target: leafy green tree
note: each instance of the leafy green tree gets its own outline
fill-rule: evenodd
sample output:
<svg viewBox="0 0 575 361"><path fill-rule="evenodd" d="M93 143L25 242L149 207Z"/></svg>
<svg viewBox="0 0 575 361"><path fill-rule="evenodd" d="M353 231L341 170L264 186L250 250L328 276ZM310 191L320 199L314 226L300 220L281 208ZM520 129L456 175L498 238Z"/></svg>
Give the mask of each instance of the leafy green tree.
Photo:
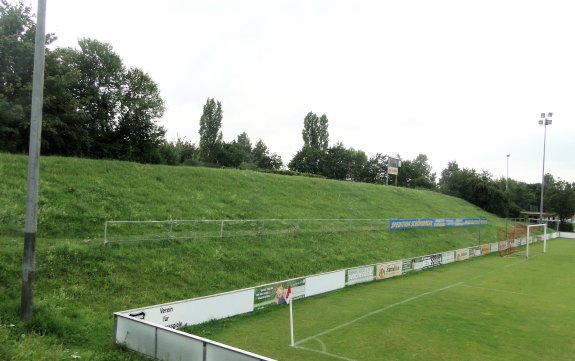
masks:
<svg viewBox="0 0 575 361"><path fill-rule="evenodd" d="M203 108L203 113L200 119L200 127L199 132L200 136L200 140L199 144L201 160L205 162L214 164L218 163L217 157L221 150L223 144L222 137L222 132L220 131L223 115L222 107L220 102L213 99L208 98Z"/></svg>
<svg viewBox="0 0 575 361"><path fill-rule="evenodd" d="M345 148L341 142L337 142L334 146L330 147L325 155L321 164L322 168L322 173L325 177L333 179L358 181L364 181L367 165L367 156L363 151L350 148Z"/></svg>
<svg viewBox="0 0 575 361"><path fill-rule="evenodd" d="M236 142L238 145L242 155L242 163L250 163L253 161L252 152L252 145L250 139L247 134L248 133L243 132L237 136L237 138Z"/></svg>
<svg viewBox="0 0 575 361"><path fill-rule="evenodd" d="M275 153L270 153L269 149L260 138L255 145L252 151L252 158L257 167L261 169L272 169L279 170L283 165L282 158Z"/></svg>
<svg viewBox="0 0 575 361"><path fill-rule="evenodd" d="M382 155L381 153L377 153L371 157L367 162L363 175L362 181L369 183L380 184L385 184L387 177L387 163L388 159L387 155Z"/></svg>
<svg viewBox="0 0 575 361"><path fill-rule="evenodd" d="M460 192L462 185L461 185L464 174L461 174L461 171L456 161L448 162L447 168L441 171L441 177L439 180L439 188L442 193L453 196L462 198L462 195Z"/></svg>
<svg viewBox="0 0 575 361"><path fill-rule="evenodd" d="M328 178L343 180L350 178L351 168L354 160L354 156L353 152L345 148L341 142L338 142L327 150L323 162L321 162L321 174Z"/></svg>
<svg viewBox="0 0 575 361"><path fill-rule="evenodd" d="M350 180L361 182L365 182L366 177L367 173L368 161L367 155L362 150L356 150L352 148L349 148L348 151L350 155L352 160L349 168L349 172L348 176Z"/></svg>
<svg viewBox="0 0 575 361"><path fill-rule="evenodd" d="M220 148L220 152L217 157L219 165L226 167L232 167L236 168L240 166L243 160L244 156L243 150L240 144L235 140L229 143L223 142Z"/></svg>
<svg viewBox="0 0 575 361"><path fill-rule="evenodd" d="M301 150L297 152L288 165L291 170L304 173L318 174L322 174L322 162L326 160L329 140L328 125L328 120L325 114L319 117L314 113L310 111L304 119L304 126L302 132L302 136L304 144Z"/></svg>
<svg viewBox="0 0 575 361"><path fill-rule="evenodd" d="M164 142L165 130L154 122L163 115L164 105L157 86L148 75L138 69L126 69L110 45L89 39L81 39L78 44L80 49L64 48L46 49L42 143L42 153L47 154L115 158L148 162L161 160L157 147ZM34 50L35 26L30 9L21 2L13 6L7 0L0 0L0 150L15 152L25 151L28 144L31 90ZM46 45L50 44L57 38L49 33L46 37Z"/></svg>
<svg viewBox="0 0 575 361"><path fill-rule="evenodd" d="M440 192L464 199L473 204L487 211L501 216L505 216L509 208L508 199L505 194L497 185L492 176L489 172L485 171L478 173L473 169L460 169L456 162L450 162L447 168L442 171L442 176L439 182Z"/></svg>
<svg viewBox="0 0 575 361"><path fill-rule="evenodd" d="M186 164L190 165L194 164L198 162L198 149L194 143L188 141L184 138L178 138L173 144L177 151L178 157L179 155L178 162L180 164Z"/></svg>
<svg viewBox="0 0 575 361"><path fill-rule="evenodd" d="M53 140L56 134L62 134L60 142L76 144L70 147L76 153L70 155L84 155L92 157L122 159L154 163L161 162L162 158L158 152L158 147L164 142L165 130L155 122L163 115L165 108L157 84L142 70L136 68L126 69L119 55L114 52L111 45L86 38L79 40L79 49L65 48L54 51L54 58L49 64L56 64L48 70L47 83L55 90L45 101L47 108L46 116L50 131L46 140Z"/></svg>
<svg viewBox="0 0 575 361"><path fill-rule="evenodd" d="M547 198L549 199L548 204L549 208L558 215L559 218L562 223L566 223L566 221L575 215L575 183L568 183L568 182L559 180L553 184L552 190L548 192L549 194Z"/></svg>
<svg viewBox="0 0 575 361"><path fill-rule="evenodd" d="M21 2L14 5L5 0L0 0L0 150L14 152L21 152L27 150L30 118L30 104L32 84L32 76L34 53L35 33L36 29L30 7ZM49 33L46 37L46 46L54 41L54 36ZM46 56L50 55L49 49L47 49Z"/></svg>
<svg viewBox="0 0 575 361"><path fill-rule="evenodd" d="M316 148L308 147L304 147L297 152L289 163L288 166L290 170L302 173L306 173L315 174L319 175L322 174L322 163L325 159L326 153Z"/></svg>
<svg viewBox="0 0 575 361"><path fill-rule="evenodd" d="M302 132L302 136L304 141L304 147L308 147L326 152L328 148L329 139L328 124L328 120L325 114L320 117L313 113L314 112L309 112L304 119L304 127Z"/></svg>
<svg viewBox="0 0 575 361"><path fill-rule="evenodd" d="M398 185L411 188L418 188L435 189L436 185L435 180L436 174L431 172L432 169L428 162L428 157L424 154L420 154L413 160L406 160L402 161L401 168L399 169L398 180Z"/></svg>
<svg viewBox="0 0 575 361"><path fill-rule="evenodd" d="M88 125L90 120L87 114L79 112L81 105L81 100L74 92L80 82L80 73L76 70L71 70L70 66L75 53L72 49L57 49L46 57L46 64L44 88L44 98L42 144L42 153L47 154L55 154L69 156L94 156L90 151L94 141Z"/></svg>
<svg viewBox="0 0 575 361"><path fill-rule="evenodd" d="M152 163L157 162L153 157L155 149L164 142L165 129L154 122L161 117L165 109L164 102L160 95L159 88L147 73L137 68L132 68L123 74L120 90L117 122L113 134L119 156L129 160L141 160Z"/></svg>

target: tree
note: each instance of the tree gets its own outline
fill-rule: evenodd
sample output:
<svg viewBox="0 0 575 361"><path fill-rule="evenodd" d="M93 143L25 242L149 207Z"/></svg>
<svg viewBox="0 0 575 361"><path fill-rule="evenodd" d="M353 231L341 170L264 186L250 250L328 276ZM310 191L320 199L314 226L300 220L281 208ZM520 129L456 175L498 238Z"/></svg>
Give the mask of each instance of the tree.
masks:
<svg viewBox="0 0 575 361"><path fill-rule="evenodd" d="M109 44L90 39L82 39L78 41L79 49L67 48L46 49L42 142L42 153L103 158L118 158L147 162L160 160L159 147L164 141L165 130L155 123L163 114L164 106L157 86L146 73L138 69L126 69L121 60ZM0 0L0 150L14 152L26 151L28 143L31 89L34 51L35 27L30 8L20 3L12 5L6 0ZM49 33L46 37L46 45L52 44L56 37Z"/></svg>
<svg viewBox="0 0 575 361"><path fill-rule="evenodd" d="M548 202L549 209L557 214L561 222L564 223L569 219L575 215L575 183L568 183L568 182L559 180L553 184L553 188L549 191Z"/></svg>
<svg viewBox="0 0 575 361"><path fill-rule="evenodd" d="M31 8L20 2L13 6L7 0L0 0L0 150L14 152L22 152L27 149L29 138L30 106L35 36L35 23L32 18ZM46 46L53 42L55 37L49 33L46 37ZM50 55L49 49L47 49L46 56Z"/></svg>
<svg viewBox="0 0 575 361"><path fill-rule="evenodd" d="M308 147L325 152L327 152L329 140L328 125L328 119L324 113L319 119L317 115L310 111L304 119L304 127L302 132L302 136L304 141L304 147Z"/></svg>
<svg viewBox="0 0 575 361"><path fill-rule="evenodd" d="M304 147L296 153L288 165L289 169L297 172L304 173L315 174L320 175L322 172L322 162L325 160L326 154L320 150L310 147Z"/></svg>
<svg viewBox="0 0 575 361"><path fill-rule="evenodd" d="M328 150L329 137L328 128L328 120L325 114L320 117L310 111L304 119L304 127L302 131L302 136L304 144L301 150L297 152L293 159L289 162L288 167L292 170L304 173L318 174L322 174L322 162L326 159L326 155Z"/></svg>
<svg viewBox="0 0 575 361"><path fill-rule="evenodd" d="M154 150L164 142L165 129L155 123L155 119L161 118L165 109L164 102L160 95L159 89L156 83L152 81L148 74L137 68L133 68L124 73L121 82L117 125L114 130L114 139L119 156L129 160L141 160L151 163L157 163L158 159L154 159Z"/></svg>
<svg viewBox="0 0 575 361"><path fill-rule="evenodd" d="M236 141L241 151L242 157L242 162L247 163L251 163L252 161L252 145L250 139L247 134L248 133L243 132L237 136L237 140Z"/></svg>
<svg viewBox="0 0 575 361"><path fill-rule="evenodd" d="M432 169L428 162L428 157L424 154L420 154L413 160L404 160L399 171L398 178L398 185L411 188L418 188L435 189L436 186L435 181L435 173L430 172Z"/></svg>
<svg viewBox="0 0 575 361"><path fill-rule="evenodd" d="M260 138L252 150L252 158L257 167L261 169L272 169L279 170L283 165L282 158L275 153L270 153L268 148Z"/></svg>
<svg viewBox="0 0 575 361"><path fill-rule="evenodd" d="M368 164L368 159L366 153L360 150L356 150L352 148L349 148L348 151L350 155L352 160L350 166L348 177L349 179L354 181L361 182L365 181Z"/></svg>
<svg viewBox="0 0 575 361"><path fill-rule="evenodd" d="M48 130L46 140L49 149L69 155L82 155L99 158L113 158L155 163L160 162L162 158L158 152L160 146L164 141L165 130L155 123L164 113L164 102L160 95L158 85L143 71L136 68L126 69L119 55L114 52L111 45L86 38L79 40L79 50L70 48L56 49L50 62L51 66L47 72L47 89L51 89L45 100L47 126ZM75 153L69 154L57 144L68 144ZM53 142L58 146L50 146Z"/></svg>
<svg viewBox="0 0 575 361"><path fill-rule="evenodd" d="M338 142L327 150L323 162L321 162L321 174L328 178L335 179L344 180L349 178L354 156L353 152L345 148L341 142Z"/></svg>
<svg viewBox="0 0 575 361"><path fill-rule="evenodd" d="M439 188L442 193L457 197L461 197L460 189L461 187L461 182L460 178L462 177L459 167L456 161L448 162L447 168L441 171L441 177L439 181Z"/></svg>
<svg viewBox="0 0 575 361"><path fill-rule="evenodd" d="M79 111L82 100L74 91L81 82L79 71L70 68L76 53L73 49L57 49L46 58L46 66L44 88L44 100L42 142L42 153L47 154L53 154L69 156L94 156L91 151L94 140L89 126L90 120L88 114Z"/></svg>
<svg viewBox="0 0 575 361"><path fill-rule="evenodd" d="M382 184L386 183L387 175L387 165L388 159L387 155L382 155L381 153L377 153L370 158L367 162L363 175L362 181L369 183Z"/></svg>
<svg viewBox="0 0 575 361"><path fill-rule="evenodd" d="M241 145L235 140L230 143L223 142L219 149L220 151L217 157L218 164L225 167L232 167L236 168L240 166L243 161L244 155Z"/></svg>
<svg viewBox="0 0 575 361"><path fill-rule="evenodd" d="M200 127L199 132L200 136L200 140L199 144L201 160L207 163L218 163L217 155L218 155L222 146L222 134L220 130L223 116L222 106L220 102L208 98L203 108L203 113L200 119Z"/></svg>
<svg viewBox="0 0 575 361"><path fill-rule="evenodd" d="M439 182L440 192L464 199L473 204L489 212L494 213L500 216L505 216L509 207L508 199L505 194L497 185L492 176L489 172L484 171L480 174L473 169L460 169L456 162L450 162L447 168L442 171L442 176Z"/></svg>

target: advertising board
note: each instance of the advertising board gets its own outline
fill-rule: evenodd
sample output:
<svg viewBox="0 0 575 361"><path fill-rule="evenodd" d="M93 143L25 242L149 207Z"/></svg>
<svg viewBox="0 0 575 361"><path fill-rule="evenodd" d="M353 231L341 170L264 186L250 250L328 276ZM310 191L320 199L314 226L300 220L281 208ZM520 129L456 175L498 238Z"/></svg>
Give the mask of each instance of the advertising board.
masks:
<svg viewBox="0 0 575 361"><path fill-rule="evenodd" d="M403 263L400 259L399 261L395 261L378 264L376 266L376 279L379 280L393 277L401 275L403 270Z"/></svg>
<svg viewBox="0 0 575 361"><path fill-rule="evenodd" d="M390 219L390 230L398 230L422 228L430 228L453 227L484 225L488 225L488 220L484 218L419 218L415 219Z"/></svg>
<svg viewBox="0 0 575 361"><path fill-rule="evenodd" d="M346 285L351 285L360 283L369 282L373 281L375 277L375 270L374 266L366 266L364 267L355 268L351 269L348 269L346 273Z"/></svg>
<svg viewBox="0 0 575 361"><path fill-rule="evenodd" d="M291 286L291 298L294 299L300 298L305 296L305 289L306 279L304 278L297 279L258 287L255 288L254 297L254 308L260 308L268 305L279 304L285 304L287 303L285 298L288 290Z"/></svg>
<svg viewBox="0 0 575 361"><path fill-rule="evenodd" d="M438 266L442 264L442 255L440 254L436 254L432 255L414 258L412 262L412 268L414 271L418 271L423 269L430 268Z"/></svg>
<svg viewBox="0 0 575 361"><path fill-rule="evenodd" d="M455 251L455 257L456 261L461 261L465 260L469 258L469 248L463 248L465 249L460 249Z"/></svg>

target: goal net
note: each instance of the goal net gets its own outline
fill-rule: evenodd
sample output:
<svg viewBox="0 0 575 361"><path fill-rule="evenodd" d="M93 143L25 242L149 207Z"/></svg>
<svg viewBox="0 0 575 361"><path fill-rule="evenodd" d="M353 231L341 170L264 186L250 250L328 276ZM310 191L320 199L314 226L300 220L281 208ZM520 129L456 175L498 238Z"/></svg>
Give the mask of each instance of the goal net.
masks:
<svg viewBox="0 0 575 361"><path fill-rule="evenodd" d="M519 224L515 224L512 229L507 229L499 232L499 236L498 249L500 256L504 257L511 256L523 255L524 252L521 246L525 239L527 232L527 227L523 225Z"/></svg>

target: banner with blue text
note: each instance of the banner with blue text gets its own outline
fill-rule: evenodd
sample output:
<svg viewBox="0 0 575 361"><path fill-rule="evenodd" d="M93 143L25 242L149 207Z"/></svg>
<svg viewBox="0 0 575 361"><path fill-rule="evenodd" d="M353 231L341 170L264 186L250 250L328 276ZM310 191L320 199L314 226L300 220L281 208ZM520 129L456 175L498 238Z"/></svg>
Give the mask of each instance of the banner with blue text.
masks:
<svg viewBox="0 0 575 361"><path fill-rule="evenodd" d="M419 218L417 219L390 219L390 230L397 230L421 228L430 228L453 227L484 225L488 224L487 218Z"/></svg>

